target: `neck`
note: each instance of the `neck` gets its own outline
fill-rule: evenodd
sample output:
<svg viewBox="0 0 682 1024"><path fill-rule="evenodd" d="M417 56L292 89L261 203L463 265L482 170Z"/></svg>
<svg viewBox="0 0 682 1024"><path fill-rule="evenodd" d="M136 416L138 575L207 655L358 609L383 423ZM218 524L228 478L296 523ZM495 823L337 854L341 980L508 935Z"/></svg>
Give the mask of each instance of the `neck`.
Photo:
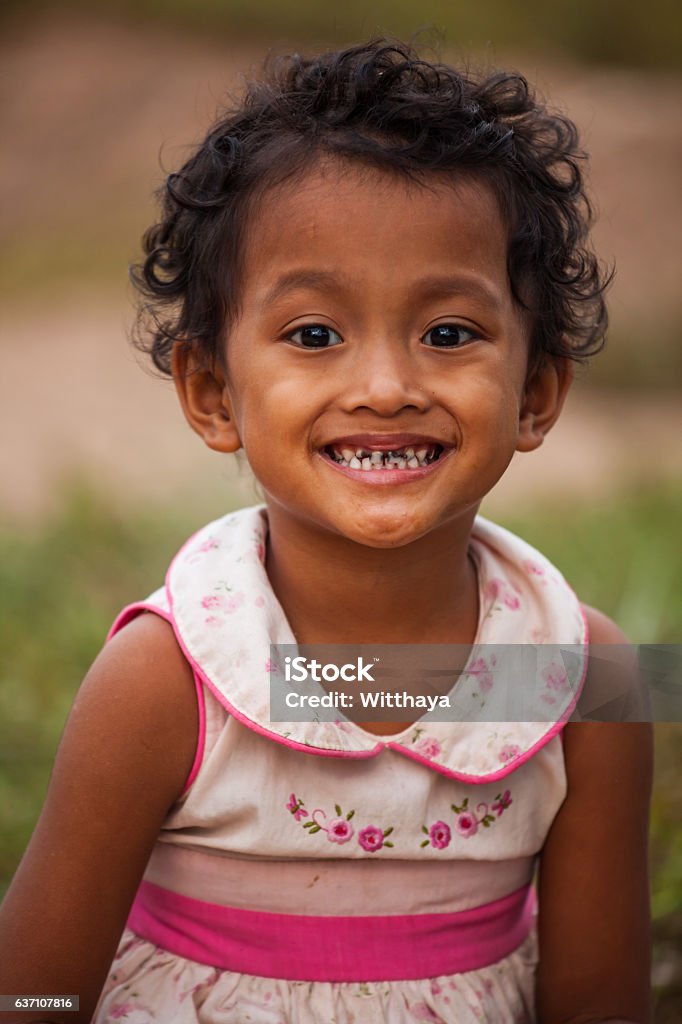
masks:
<svg viewBox="0 0 682 1024"><path fill-rule="evenodd" d="M472 509L466 522L458 521L402 547L389 549L370 548L291 518L274 505L268 505L269 531L266 567L270 582L299 643L473 643L478 623L478 586L475 568L468 551L470 534L476 509Z"/></svg>

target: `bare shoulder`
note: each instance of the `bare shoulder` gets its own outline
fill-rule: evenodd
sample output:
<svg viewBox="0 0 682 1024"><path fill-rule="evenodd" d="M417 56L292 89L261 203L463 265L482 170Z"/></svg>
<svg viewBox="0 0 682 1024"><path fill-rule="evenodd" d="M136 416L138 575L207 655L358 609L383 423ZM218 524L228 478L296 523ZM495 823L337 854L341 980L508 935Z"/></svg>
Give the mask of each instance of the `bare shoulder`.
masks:
<svg viewBox="0 0 682 1024"><path fill-rule="evenodd" d="M180 748L193 745L192 728L188 729L188 723L197 722L196 701L192 671L177 642L171 625L158 615L144 612L129 623L104 646L82 684L75 701L72 713L77 711L82 703L91 703L95 695L125 712L134 709L136 714L156 723L155 728L173 731Z"/></svg>
<svg viewBox="0 0 682 1024"><path fill-rule="evenodd" d="M194 679L168 624L155 614L143 614L123 628L101 651L79 689L63 733L42 812L29 845L0 910L0 947L11 952L0 961L0 991L77 991L81 997L81 1013L67 1015L71 1022L90 1020L139 883L163 820L182 790L197 750L198 716Z"/></svg>
<svg viewBox="0 0 682 1024"><path fill-rule="evenodd" d="M133 771L150 772L158 798L170 804L179 796L190 769L196 749L198 729L198 711L192 670L183 655L169 623L154 613L144 613L128 624L105 645L87 674L76 696L64 733L58 756L66 749L85 743L94 751L106 752L107 761L123 774L127 763Z"/></svg>
<svg viewBox="0 0 682 1024"><path fill-rule="evenodd" d="M628 644L627 636L613 620L598 609L583 603L581 606L586 619L591 644Z"/></svg>

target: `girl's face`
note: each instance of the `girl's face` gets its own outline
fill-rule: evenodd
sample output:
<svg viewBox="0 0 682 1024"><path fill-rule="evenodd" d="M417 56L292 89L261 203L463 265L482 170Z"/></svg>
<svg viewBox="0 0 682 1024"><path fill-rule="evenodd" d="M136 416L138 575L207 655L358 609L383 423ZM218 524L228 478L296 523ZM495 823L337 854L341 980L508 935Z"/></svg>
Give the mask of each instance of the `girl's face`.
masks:
<svg viewBox="0 0 682 1024"><path fill-rule="evenodd" d="M507 237L495 198L486 186L465 179L455 187L436 181L423 188L380 173L331 162L317 164L304 179L265 194L250 224L241 295L241 312L227 339L222 402L229 418L223 451L243 446L269 505L276 506L280 523L288 517L374 548L402 546L454 523L469 524L481 500L505 472L515 450L530 450L542 441L538 395L525 389L529 336L528 324L510 292L506 267Z"/></svg>

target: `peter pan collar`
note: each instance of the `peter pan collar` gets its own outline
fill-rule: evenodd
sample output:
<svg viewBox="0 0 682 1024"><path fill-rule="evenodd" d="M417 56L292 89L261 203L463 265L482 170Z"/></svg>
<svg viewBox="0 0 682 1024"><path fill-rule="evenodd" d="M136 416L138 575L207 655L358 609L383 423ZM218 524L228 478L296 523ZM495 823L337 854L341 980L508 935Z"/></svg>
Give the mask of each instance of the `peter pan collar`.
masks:
<svg viewBox="0 0 682 1024"><path fill-rule="evenodd" d="M191 664L221 704L245 726L288 747L323 756L366 759L389 748L450 777L469 782L489 782L504 777L527 760L562 728L574 707L585 677L587 629L580 603L557 569L541 554L509 531L481 517L476 517L470 547L478 568L480 612L478 634L464 676L457 685L476 685L483 644L529 644L537 647L537 673L529 689L529 721L431 721L427 716L399 734L383 737L372 735L350 721L326 722L274 722L270 720L270 644L296 644L292 629L270 585L264 565L268 523L264 505L233 512L205 526L188 541L174 559L167 574L165 591L152 596L146 605L162 604L170 616L178 641ZM566 661L560 655L565 646L575 655ZM487 697L496 700L494 686Z"/></svg>

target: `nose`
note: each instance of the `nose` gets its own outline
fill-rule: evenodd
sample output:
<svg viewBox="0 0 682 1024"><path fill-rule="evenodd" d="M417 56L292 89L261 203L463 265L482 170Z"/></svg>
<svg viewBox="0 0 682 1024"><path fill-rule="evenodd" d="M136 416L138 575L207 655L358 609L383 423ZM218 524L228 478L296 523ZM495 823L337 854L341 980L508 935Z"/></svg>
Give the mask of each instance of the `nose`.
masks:
<svg viewBox="0 0 682 1024"><path fill-rule="evenodd" d="M373 339L356 350L356 357L348 367L349 376L345 383L342 405L345 411L369 410L383 417L392 417L406 409L413 409L422 412L429 408L431 401L415 360L406 347L393 339L388 338L383 341Z"/></svg>

